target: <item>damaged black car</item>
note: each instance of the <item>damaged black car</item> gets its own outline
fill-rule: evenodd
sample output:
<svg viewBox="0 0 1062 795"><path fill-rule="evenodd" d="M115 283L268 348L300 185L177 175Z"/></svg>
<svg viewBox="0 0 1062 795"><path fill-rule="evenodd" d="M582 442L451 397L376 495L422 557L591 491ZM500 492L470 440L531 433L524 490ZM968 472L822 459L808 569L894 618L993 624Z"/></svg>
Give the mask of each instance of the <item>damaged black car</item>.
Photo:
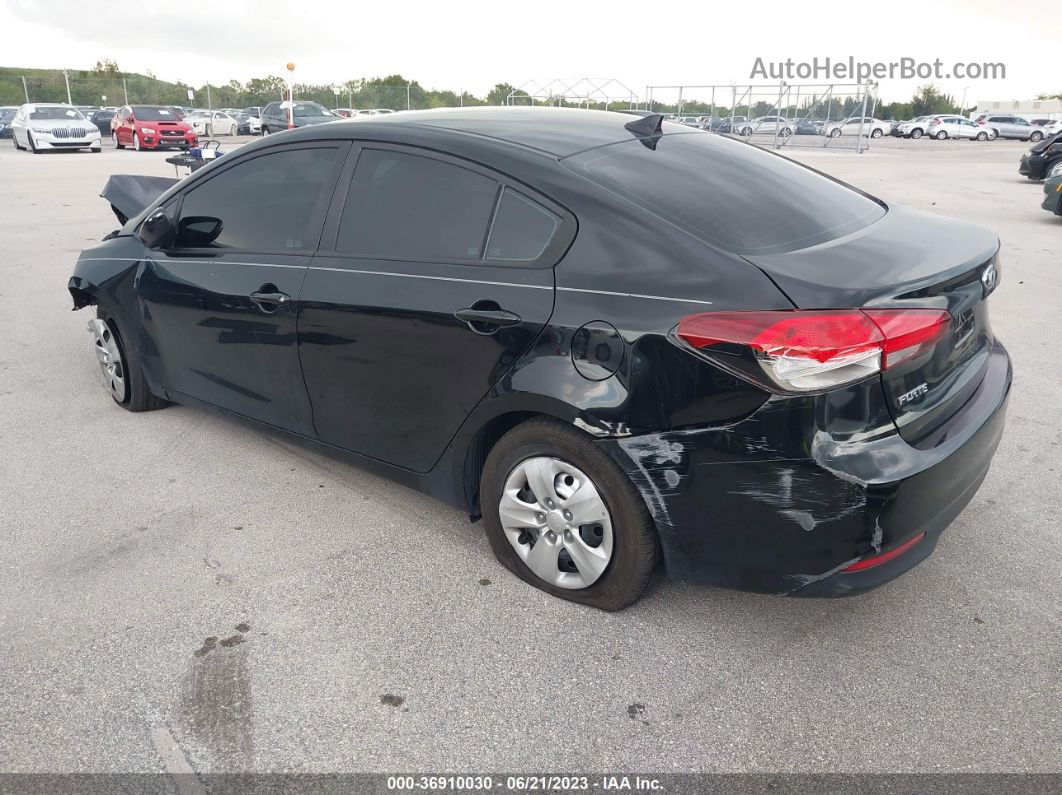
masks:
<svg viewBox="0 0 1062 795"><path fill-rule="evenodd" d="M419 489L481 519L497 558L521 579L556 596L610 611L638 600L659 565L679 580L799 597L857 594L892 579L926 558L984 480L1001 435L1011 380L1010 358L990 327L987 300L999 281L998 239L982 228L892 205L753 145L646 116L545 108L476 108L399 114L307 127L251 143L174 184L114 184L122 229L80 256L69 284L76 308L94 306L89 329L103 383L116 404L135 412L179 402L213 410Z"/></svg>

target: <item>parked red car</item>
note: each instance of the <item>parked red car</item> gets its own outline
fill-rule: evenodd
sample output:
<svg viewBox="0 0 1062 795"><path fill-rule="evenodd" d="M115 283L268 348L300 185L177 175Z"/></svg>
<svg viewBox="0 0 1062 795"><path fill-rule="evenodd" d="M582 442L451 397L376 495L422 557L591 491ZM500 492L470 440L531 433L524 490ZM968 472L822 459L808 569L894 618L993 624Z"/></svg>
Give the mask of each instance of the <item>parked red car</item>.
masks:
<svg viewBox="0 0 1062 795"><path fill-rule="evenodd" d="M119 109L112 120L112 138L116 148L121 149L128 145L137 150L175 147L183 149L198 144L198 138L192 127L183 121L181 115L171 107L143 105L126 106Z"/></svg>

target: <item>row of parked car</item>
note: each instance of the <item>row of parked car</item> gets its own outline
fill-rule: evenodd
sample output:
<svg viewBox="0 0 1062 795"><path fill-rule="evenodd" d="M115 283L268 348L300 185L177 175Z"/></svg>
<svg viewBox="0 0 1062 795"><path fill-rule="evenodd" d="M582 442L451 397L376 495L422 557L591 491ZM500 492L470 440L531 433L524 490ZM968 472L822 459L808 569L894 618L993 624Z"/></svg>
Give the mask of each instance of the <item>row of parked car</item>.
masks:
<svg viewBox="0 0 1062 795"><path fill-rule="evenodd" d="M856 116L834 121L813 118L791 119L775 115L770 115L749 119L743 116L671 116L668 120L700 129L723 133L731 133L747 137L755 134L788 137L792 135L822 135L834 138L844 135L864 135L875 139L887 135L917 139L924 136L937 140L955 138L988 141L998 139L1015 139L1037 142L1060 131L1062 122L1046 119L1030 120L1010 115L984 113L972 120L960 115L936 114L921 116L909 121L896 122L863 116Z"/></svg>
<svg viewBox="0 0 1062 795"><path fill-rule="evenodd" d="M135 149L186 148L197 145L199 139L224 136L269 134L289 128L289 119L297 127L356 117L373 116L396 112L389 109L340 109L333 111L315 102L275 102L263 107L202 109L174 106L132 104L121 107L76 106L60 103L29 103L21 106L0 107L0 138L12 138L16 148L38 152L50 149L87 149L100 152L102 137L110 137L118 149L129 147Z"/></svg>
<svg viewBox="0 0 1062 795"><path fill-rule="evenodd" d="M984 141L999 139L1012 139L1029 141L1036 143L1062 131L1062 122L1049 119L1037 119L1030 121L1021 117L1005 114L995 114L983 113L971 120L963 116L935 114L922 116L896 124L892 131L893 136L918 139L924 136L938 140L953 138L966 138Z"/></svg>
<svg viewBox="0 0 1062 795"><path fill-rule="evenodd" d="M835 120L811 118L788 118L776 115L761 116L750 119L744 116L736 115L726 117L704 116L670 116L668 120L700 129L723 133L731 133L746 137L765 134L786 137L793 135L822 135L834 138L846 135L867 135L876 139L890 132L892 123L870 117L856 116Z"/></svg>

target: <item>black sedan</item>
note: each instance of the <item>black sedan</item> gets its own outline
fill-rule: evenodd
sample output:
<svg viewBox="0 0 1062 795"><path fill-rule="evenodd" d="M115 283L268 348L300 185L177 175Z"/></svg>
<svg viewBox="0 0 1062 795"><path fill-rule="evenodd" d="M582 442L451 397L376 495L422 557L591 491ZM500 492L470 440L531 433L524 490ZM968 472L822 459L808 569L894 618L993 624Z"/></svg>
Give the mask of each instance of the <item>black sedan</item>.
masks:
<svg viewBox="0 0 1062 795"><path fill-rule="evenodd" d="M0 107L0 138L12 138L11 123L17 112L18 108L14 107Z"/></svg>
<svg viewBox="0 0 1062 795"><path fill-rule="evenodd" d="M104 385L116 404L130 411L157 409L171 402L200 406L370 469L481 517L495 555L518 577L554 595L612 611L636 601L661 561L674 578L771 593L810 596L853 594L891 580L926 557L984 479L1002 432L1012 373L1009 357L990 329L986 300L998 282L997 238L982 228L889 204L760 148L647 116L562 109L480 108L403 114L303 128L251 143L171 186L102 243L81 253L68 286L76 308L96 305L89 328Z"/></svg>
<svg viewBox="0 0 1062 795"><path fill-rule="evenodd" d="M1022 157L1019 164L1019 173L1034 181L1043 180L1056 164L1062 163L1062 132L1036 143Z"/></svg>
<svg viewBox="0 0 1062 795"><path fill-rule="evenodd" d="M110 137L112 132L111 120L114 118L116 111L112 110L99 110L91 114L89 120L99 129L101 136Z"/></svg>

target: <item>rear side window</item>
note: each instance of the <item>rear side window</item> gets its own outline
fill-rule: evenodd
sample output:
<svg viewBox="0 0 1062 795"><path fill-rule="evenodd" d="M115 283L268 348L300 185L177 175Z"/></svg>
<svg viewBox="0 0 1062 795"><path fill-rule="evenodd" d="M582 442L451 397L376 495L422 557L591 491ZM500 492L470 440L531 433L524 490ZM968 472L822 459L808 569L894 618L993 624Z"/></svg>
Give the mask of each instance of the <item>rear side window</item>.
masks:
<svg viewBox="0 0 1062 795"><path fill-rule="evenodd" d="M365 149L360 154L338 232L336 250L368 258L427 260L480 260L499 188L497 181L465 168L432 158L397 151Z"/></svg>
<svg viewBox="0 0 1062 795"><path fill-rule="evenodd" d="M886 214L883 206L846 185L752 145L717 136L696 134L669 134L658 139L654 149L636 140L606 146L563 160L568 167L660 217L721 248L738 253L763 254L796 250L832 240L866 227Z"/></svg>
<svg viewBox="0 0 1062 795"><path fill-rule="evenodd" d="M539 204L506 187L502 194L488 240L486 257L493 260L529 262L537 259L542 255L558 227L561 220L553 213Z"/></svg>
<svg viewBox="0 0 1062 795"><path fill-rule="evenodd" d="M220 219L221 228L209 247L281 251L316 248L319 240L320 205L325 197L323 189L333 187L338 166L339 149L319 147L278 151L256 157L227 169L187 193L182 203L179 230L193 217ZM203 241L196 237L197 248Z"/></svg>

